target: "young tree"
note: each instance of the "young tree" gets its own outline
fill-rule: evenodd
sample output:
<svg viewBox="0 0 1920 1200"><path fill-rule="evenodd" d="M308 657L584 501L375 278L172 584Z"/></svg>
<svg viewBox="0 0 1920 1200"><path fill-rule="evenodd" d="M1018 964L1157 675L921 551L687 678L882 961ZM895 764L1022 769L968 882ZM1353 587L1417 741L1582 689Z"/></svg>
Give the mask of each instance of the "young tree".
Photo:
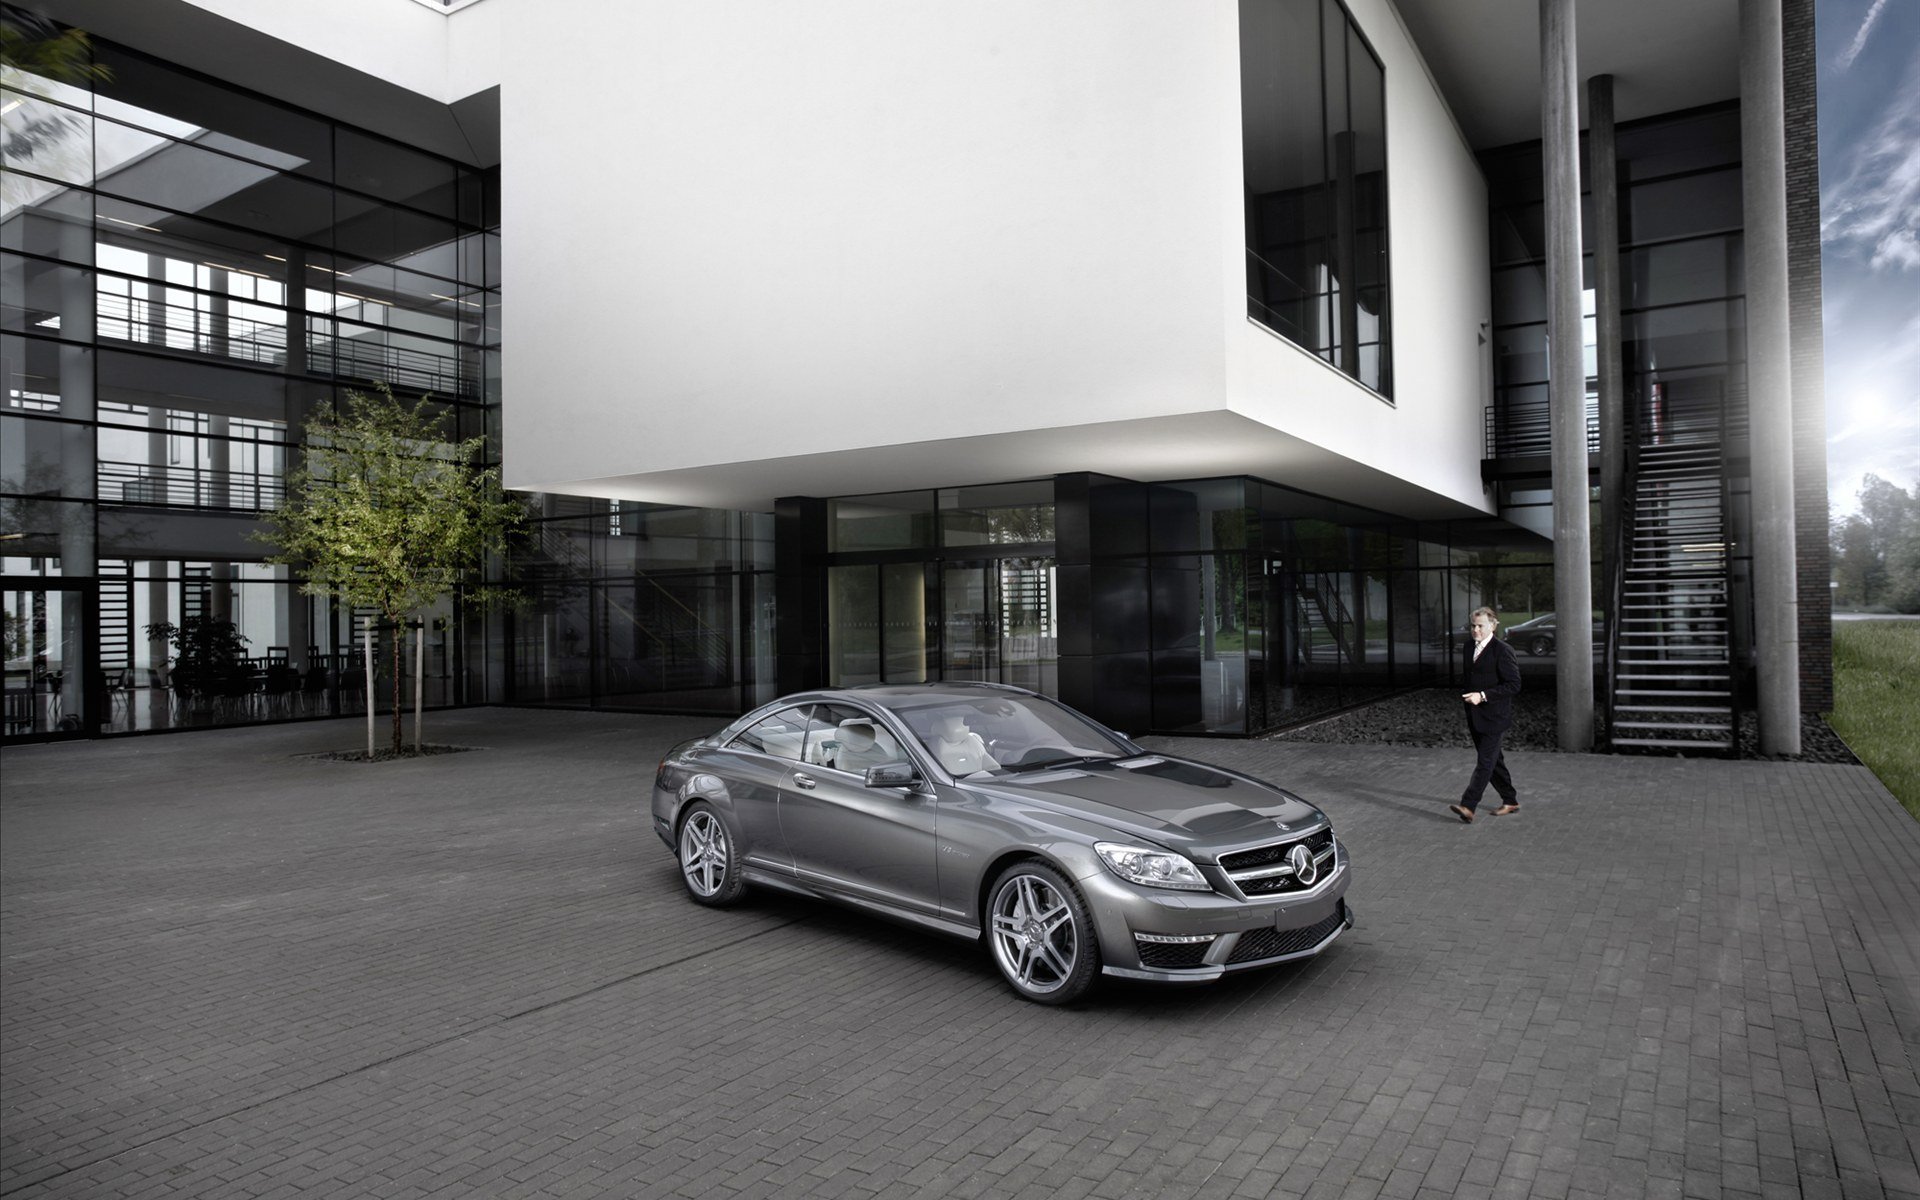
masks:
<svg viewBox="0 0 1920 1200"><path fill-rule="evenodd" d="M268 529L257 536L280 550L271 560L306 576L305 594L334 596L351 607L373 608L397 626L411 613L448 594L503 546L522 519L522 505L502 495L497 469L480 467L484 436L453 440L447 432L448 414L433 412L427 400L405 405L383 385L372 395L349 391L343 414L317 414L307 425L302 462L287 474L287 499L264 517ZM401 697L403 638L393 639L392 749L397 754L402 747L403 713ZM478 585L465 590L469 600L496 597L501 589Z"/></svg>

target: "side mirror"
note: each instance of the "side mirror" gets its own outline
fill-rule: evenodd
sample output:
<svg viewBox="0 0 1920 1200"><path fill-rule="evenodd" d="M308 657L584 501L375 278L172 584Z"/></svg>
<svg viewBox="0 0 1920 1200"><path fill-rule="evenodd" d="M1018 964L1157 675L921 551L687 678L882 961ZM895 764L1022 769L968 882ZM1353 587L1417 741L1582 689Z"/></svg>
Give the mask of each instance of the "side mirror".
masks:
<svg viewBox="0 0 1920 1200"><path fill-rule="evenodd" d="M908 761L870 766L865 770L864 785L869 788L882 787L907 787L912 785L919 779L914 768Z"/></svg>

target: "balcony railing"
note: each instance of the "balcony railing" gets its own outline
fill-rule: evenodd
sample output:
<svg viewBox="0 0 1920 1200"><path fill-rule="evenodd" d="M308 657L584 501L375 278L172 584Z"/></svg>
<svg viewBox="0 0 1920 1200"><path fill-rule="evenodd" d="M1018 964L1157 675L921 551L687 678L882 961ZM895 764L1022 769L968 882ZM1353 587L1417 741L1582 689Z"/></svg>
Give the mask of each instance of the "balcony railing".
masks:
<svg viewBox="0 0 1920 1200"><path fill-rule="evenodd" d="M287 332L284 324L210 312L202 308L102 292L97 294L97 326L100 339L171 349L278 368L287 364ZM387 330L370 330L363 336L340 337L326 331L335 319L307 317L305 371L350 380L381 381L397 387L447 398L476 398L480 390L478 371L466 368L459 354L444 354L376 340L394 335Z"/></svg>
<svg viewBox="0 0 1920 1200"><path fill-rule="evenodd" d="M162 468L135 463L104 461L98 464L98 497L101 504L189 508L257 513L276 506L286 497L284 480L276 474L171 466Z"/></svg>
<svg viewBox="0 0 1920 1200"><path fill-rule="evenodd" d="M1491 459L1549 456L1551 452L1551 417L1549 407L1545 400L1520 403L1508 402L1484 409L1484 458ZM1599 453L1598 394L1589 393L1585 414L1586 448L1589 454Z"/></svg>

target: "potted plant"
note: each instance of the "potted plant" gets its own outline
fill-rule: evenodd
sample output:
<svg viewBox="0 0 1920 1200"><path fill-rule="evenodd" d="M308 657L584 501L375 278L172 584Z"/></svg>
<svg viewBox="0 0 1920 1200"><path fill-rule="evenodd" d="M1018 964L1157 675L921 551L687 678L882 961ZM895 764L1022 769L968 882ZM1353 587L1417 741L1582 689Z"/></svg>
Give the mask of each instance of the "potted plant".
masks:
<svg viewBox="0 0 1920 1200"><path fill-rule="evenodd" d="M186 618L183 623L161 622L146 625L145 632L150 640L165 640L175 651L169 662L168 682L177 697L193 701L203 711L213 700L241 695L251 688L251 673L246 662L247 638L239 634L233 621L203 615Z"/></svg>

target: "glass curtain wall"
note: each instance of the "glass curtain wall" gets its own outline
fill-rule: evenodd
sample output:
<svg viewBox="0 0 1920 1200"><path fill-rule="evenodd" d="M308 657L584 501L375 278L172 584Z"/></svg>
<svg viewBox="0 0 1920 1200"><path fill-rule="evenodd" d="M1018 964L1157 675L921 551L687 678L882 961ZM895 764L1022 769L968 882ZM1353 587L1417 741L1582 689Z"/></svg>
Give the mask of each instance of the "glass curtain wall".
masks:
<svg viewBox="0 0 1920 1200"><path fill-rule="evenodd" d="M1239 736L1261 733L1407 688L1437 683L1450 675L1447 633L1454 616L1446 533L1247 477L1144 485L1147 538L1127 553L1095 554L1091 569L1099 615L1095 650L1105 654L1101 686L1144 690L1151 698L1141 721L1155 732Z"/></svg>
<svg viewBox="0 0 1920 1200"><path fill-rule="evenodd" d="M510 703L735 714L775 697L772 516L768 515L546 495L531 498L539 515L512 553L512 571L528 602L504 616L508 677L505 699Z"/></svg>
<svg viewBox="0 0 1920 1200"><path fill-rule="evenodd" d="M0 82L0 574L87 597L58 607L70 650L59 668L64 692L57 732L115 732L337 712L359 703L345 667L362 623L298 594L298 580L261 564L270 548L252 539L259 513L279 501L310 416L330 411L346 390L387 385L404 399L432 395L463 436L496 428L497 238L487 228L498 178L103 43L94 43L103 79L81 84L7 68ZM447 704L488 698L485 671L470 671L458 616L429 612L430 695ZM323 681L326 702L287 703L287 676ZM209 652L238 665L204 670Z"/></svg>
<svg viewBox="0 0 1920 1200"><path fill-rule="evenodd" d="M1719 105L1622 124L1617 131L1626 438L1653 436L1668 422L1721 423L1727 463L1736 467L1746 460L1744 290L1739 119L1737 105ZM1545 241L1539 142L1483 154L1491 201L1495 392L1486 452L1490 458L1513 460L1546 456L1549 450L1546 369ZM1543 533L1551 529L1551 494L1543 467L1537 477L1516 477L1500 483L1503 516ZM1584 259L1589 447L1598 452L1597 375L1590 254ZM1526 602L1501 607L1503 633L1530 618L1557 621L1549 600ZM1736 523L1735 579L1746 578L1748 539ZM1731 481L1735 522L1743 520L1747 480L1737 473ZM1591 197L1582 196L1583 245L1593 241ZM1526 641L1551 660L1555 641L1538 633ZM1746 628L1743 588L1735 587L1736 630ZM1602 547L1595 532L1596 569ZM1493 569L1476 560L1472 571Z"/></svg>
<svg viewBox="0 0 1920 1200"><path fill-rule="evenodd" d="M1058 650L1053 491L1051 481L1027 482L839 498L828 501L827 682L835 687L871 682L920 682L931 679L1000 682L1058 694Z"/></svg>
<svg viewBox="0 0 1920 1200"><path fill-rule="evenodd" d="M1242 0L1239 4L1248 307L1248 316L1385 397L1391 396L1384 68L1338 0Z"/></svg>

